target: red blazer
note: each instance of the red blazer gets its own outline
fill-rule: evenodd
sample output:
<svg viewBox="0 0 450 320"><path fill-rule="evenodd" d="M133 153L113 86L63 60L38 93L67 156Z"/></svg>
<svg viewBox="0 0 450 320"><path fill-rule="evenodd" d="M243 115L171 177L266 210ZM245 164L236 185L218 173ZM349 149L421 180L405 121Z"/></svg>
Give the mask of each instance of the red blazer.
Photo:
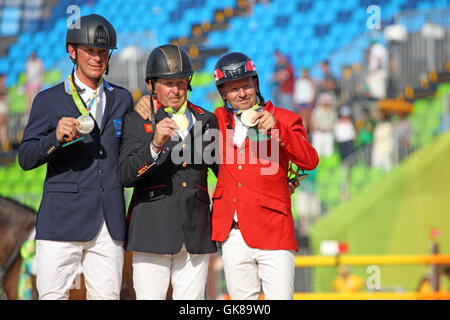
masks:
<svg viewBox="0 0 450 320"><path fill-rule="evenodd" d="M318 156L316 151L308 141L300 116L288 110L274 107L269 100L263 108L273 114L277 121L275 126L271 133L271 139L264 141L251 141L247 137L241 147L237 147L232 140L234 129L227 129L230 119L225 107L216 109L215 114L218 118L221 135L220 140L220 149L221 161L216 188L213 198L212 229L212 240L220 242L225 241L230 231L236 209L241 233L247 245L253 248L266 249L275 249L298 250L291 210L291 199L287 183L287 175L289 159L304 170L312 170L318 165ZM231 117L232 127L234 128L234 117Z"/></svg>

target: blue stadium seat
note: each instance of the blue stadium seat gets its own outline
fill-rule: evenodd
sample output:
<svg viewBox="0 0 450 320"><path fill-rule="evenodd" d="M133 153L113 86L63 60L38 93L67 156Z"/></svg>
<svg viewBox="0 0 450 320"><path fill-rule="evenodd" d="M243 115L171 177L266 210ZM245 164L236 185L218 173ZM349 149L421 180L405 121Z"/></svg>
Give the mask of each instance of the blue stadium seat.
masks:
<svg viewBox="0 0 450 320"><path fill-rule="evenodd" d="M22 15L20 6L5 6L2 10L2 17L0 27L0 36L13 36L17 35L20 31L21 21Z"/></svg>
<svg viewBox="0 0 450 320"><path fill-rule="evenodd" d="M0 73L6 73L8 70L8 63L7 59L0 59Z"/></svg>
<svg viewBox="0 0 450 320"><path fill-rule="evenodd" d="M421 9L449 7L449 0L353 0L339 1L317 0L273 0L265 4L255 3L252 14L231 18L229 31L210 31L205 49L224 48L243 51L251 55L262 75L266 78L272 72L274 59L273 54L274 47L290 53L297 73L301 66L308 65L315 69L314 64L327 57L336 49L349 43L356 37L367 31L365 25L368 15L365 9L371 4L380 5L383 20L390 19L400 10L407 7ZM167 43L173 38L190 35L192 25L213 20L215 10L222 10L227 7L237 8L237 0L181 0L177 1L155 0L132 0L121 2L106 0L61 0L55 5L49 18L38 22L32 18L36 15L44 0L0 0L4 7L0 25L0 35L19 35L17 43L11 46L8 59L1 59L0 68L9 68L9 61L17 59L18 63L10 65L14 72L8 79L16 79L23 70L22 63L33 49L43 54L46 67L67 57L62 43L66 32L67 6L73 4L81 6L83 15L94 12L105 15L114 25L119 36L119 50L138 41L129 34L151 30L156 34L158 45ZM354 51L362 51L356 54L338 59L338 65L333 66L338 71L341 63L362 59L362 52L368 44L358 43ZM212 72L217 57L213 57L205 62L205 70ZM5 6L5 3L21 2L21 6ZM422 21L416 21L415 30L421 27ZM179 17L171 22L170 17ZM200 90L201 94L206 94L206 90ZM147 46L141 41L141 47ZM269 85L264 90L271 90ZM41 48L43 43L47 48Z"/></svg>

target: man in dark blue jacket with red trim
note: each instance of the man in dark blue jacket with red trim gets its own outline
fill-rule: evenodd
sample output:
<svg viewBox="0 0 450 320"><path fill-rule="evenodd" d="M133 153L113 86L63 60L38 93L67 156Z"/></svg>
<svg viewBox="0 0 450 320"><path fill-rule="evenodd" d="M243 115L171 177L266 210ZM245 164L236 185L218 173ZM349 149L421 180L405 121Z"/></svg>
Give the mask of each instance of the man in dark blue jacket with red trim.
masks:
<svg viewBox="0 0 450 320"><path fill-rule="evenodd" d="M218 125L216 117L211 113L187 101L187 96L193 71L190 59L183 49L174 45L164 45L154 49L150 54L147 63L147 81L150 90L156 97L157 111L153 113L151 120L144 121L135 111L124 117L123 137L120 152L119 177L123 185L134 189L128 216L129 221L127 250L133 250L133 280L137 299L165 299L170 282L173 289L173 299L204 299L208 268L209 254L216 251L216 244L211 239L211 221L210 200L207 187L207 175L208 167L215 169L215 139L214 134L218 134Z"/></svg>

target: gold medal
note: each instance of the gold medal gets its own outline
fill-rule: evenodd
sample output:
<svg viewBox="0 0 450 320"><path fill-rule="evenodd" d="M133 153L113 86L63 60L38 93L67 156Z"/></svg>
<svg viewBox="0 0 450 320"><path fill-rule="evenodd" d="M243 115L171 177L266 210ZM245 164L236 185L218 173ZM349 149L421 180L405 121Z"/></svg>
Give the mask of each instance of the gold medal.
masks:
<svg viewBox="0 0 450 320"><path fill-rule="evenodd" d="M80 122L80 126L77 126L77 131L82 134L88 134L94 129L95 125L94 119L89 116L83 115L81 115L81 116L76 119Z"/></svg>
<svg viewBox="0 0 450 320"><path fill-rule="evenodd" d="M246 109L248 110L243 111L241 115L241 120L244 125L248 127L253 127L257 125L259 121L259 119L254 122L251 122L254 116L257 115L258 112L254 110L250 109Z"/></svg>
<svg viewBox="0 0 450 320"><path fill-rule="evenodd" d="M178 132L179 131L183 131L188 129L189 123L189 122L186 116L181 114L175 114L172 116L172 120L174 120L179 128Z"/></svg>

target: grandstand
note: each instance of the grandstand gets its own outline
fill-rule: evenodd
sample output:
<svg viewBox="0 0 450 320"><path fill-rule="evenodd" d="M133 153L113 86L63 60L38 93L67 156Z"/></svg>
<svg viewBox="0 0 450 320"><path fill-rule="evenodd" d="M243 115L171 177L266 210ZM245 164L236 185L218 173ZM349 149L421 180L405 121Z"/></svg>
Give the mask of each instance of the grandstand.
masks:
<svg viewBox="0 0 450 320"><path fill-rule="evenodd" d="M24 124L26 105L24 90L25 79L24 66L31 53L36 52L46 68L45 87L49 87L63 80L71 70L72 65L65 50L65 33L77 6L81 14L100 13L116 27L118 35L118 50L114 52L108 79L127 88L138 96L146 91L144 75L146 57L153 47L167 43L176 43L186 49L193 61L196 72L192 83L194 88L189 99L210 110L221 104L212 77L214 65L220 55L230 51L242 51L252 57L258 70L262 94L266 99L274 99L274 86L271 79L275 66L274 49L288 55L298 77L301 67L308 67L314 80L321 77L320 62L328 60L341 89L337 105L349 104L357 118L365 107L374 113L380 110L391 115L394 124L398 122L398 114L405 110L412 129L408 150L400 150L397 144L391 172L370 166L370 145L359 149L343 160L336 151L329 157L321 157L319 165L293 196L293 212L300 238L309 241L302 241L300 254L320 254L320 240L347 240L353 253L423 253L427 246L424 227L420 229L422 244L413 251L400 244L407 240L398 238L390 244L395 250L373 244L373 236L348 231L353 222L344 216L360 217L364 201L378 189L383 189L376 201L381 201L388 191L393 197L401 195L390 184L405 178L408 170L414 171L418 155L425 159L437 143L442 144L450 125L450 0L259 0L255 1L243 0L136 0L118 1L96 0L0 0L0 73L6 73L9 98L9 116L8 131L11 149L0 156L0 195L14 198L37 210L42 192L42 183L45 178L45 166L26 173L18 167L15 157ZM368 97L364 84L368 71L368 51L373 38L385 45L389 52L389 80L386 99L379 100ZM312 276L308 269L298 269L296 291L325 291L336 270L320 270ZM372 222L394 229L392 221L373 210L373 215L364 216L369 229ZM399 286L411 290L417 278L406 279L388 271L390 283L397 277ZM369 28L368 21L373 15L368 6L378 6L380 15L379 28ZM432 219L448 236L450 229L442 214ZM346 221L341 234L331 232L334 221ZM393 25L405 33L399 39L386 32ZM431 210L423 206L423 211L415 213L417 221ZM421 267L410 273L414 278L427 270ZM408 225L405 216L396 226L397 230ZM214 189L215 179L210 176L210 191ZM217 289L217 298L224 291L223 287ZM418 178L407 180L412 186ZM423 166L421 173L426 174L429 170ZM443 250L450 254L450 248L443 246ZM355 246L359 242L367 247ZM436 172L433 177L440 179Z"/></svg>

